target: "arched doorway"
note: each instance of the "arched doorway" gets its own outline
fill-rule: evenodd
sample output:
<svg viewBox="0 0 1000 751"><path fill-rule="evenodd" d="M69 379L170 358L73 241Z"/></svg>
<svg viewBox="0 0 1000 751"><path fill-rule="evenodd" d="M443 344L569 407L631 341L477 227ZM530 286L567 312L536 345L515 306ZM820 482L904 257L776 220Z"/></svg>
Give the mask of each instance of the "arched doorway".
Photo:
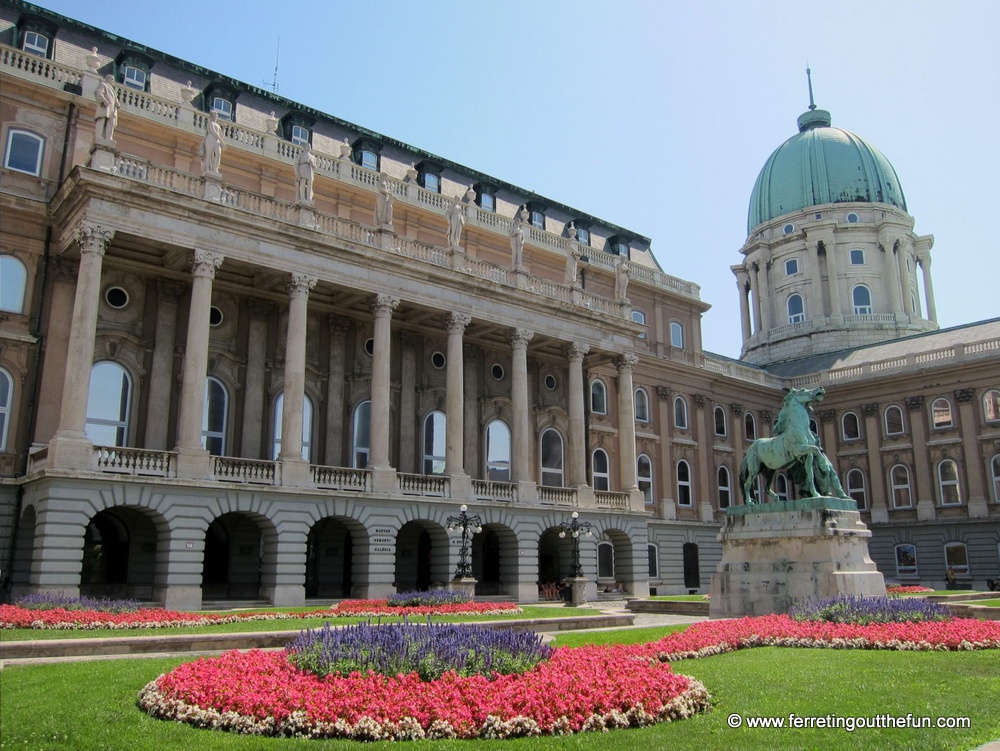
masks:
<svg viewBox="0 0 1000 751"><path fill-rule="evenodd" d="M330 599L350 597L356 581L355 560L355 547L358 537L363 537L355 525L349 525L343 519L328 517L317 522L310 530L307 540L306 581L306 597L313 598Z"/></svg>
<svg viewBox="0 0 1000 751"><path fill-rule="evenodd" d="M560 528L550 528L543 533L539 540L538 555L539 574L538 581L540 585L557 583L571 576L572 554L572 541L568 536L564 538L559 537Z"/></svg>
<svg viewBox="0 0 1000 751"><path fill-rule="evenodd" d="M203 571L203 600L255 600L260 598L264 537L261 525L262 521L250 514L239 512L229 512L218 517L211 522L206 531Z"/></svg>
<svg viewBox="0 0 1000 751"><path fill-rule="evenodd" d="M500 557L501 549L500 539L495 530L485 526L482 533L475 536L472 541L472 557L473 575L477 582L475 590L476 595L497 595L501 593L500 575L501 571L501 561Z"/></svg>
<svg viewBox="0 0 1000 751"><path fill-rule="evenodd" d="M683 559L683 566L684 586L690 590L696 590L701 587L700 578L699 553L697 544L688 542L684 544L682 549Z"/></svg>
<svg viewBox="0 0 1000 751"><path fill-rule="evenodd" d="M151 600L152 595L158 536L155 524L146 514L136 508L117 507L99 512L89 521L84 533L80 591L81 596Z"/></svg>
<svg viewBox="0 0 1000 751"><path fill-rule="evenodd" d="M422 520L415 520L403 525L396 538L396 560L394 581L397 592L422 591L445 586L452 577L453 572L449 572L449 542L447 534L443 528L431 522Z"/></svg>

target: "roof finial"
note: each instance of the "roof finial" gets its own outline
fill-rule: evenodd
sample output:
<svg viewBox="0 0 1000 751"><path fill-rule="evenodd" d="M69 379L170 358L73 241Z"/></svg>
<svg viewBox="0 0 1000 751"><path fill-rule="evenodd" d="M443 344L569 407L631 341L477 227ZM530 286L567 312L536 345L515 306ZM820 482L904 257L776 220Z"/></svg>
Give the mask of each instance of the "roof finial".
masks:
<svg viewBox="0 0 1000 751"><path fill-rule="evenodd" d="M809 93L809 99L810 101L808 109L811 111L816 109L816 106L814 102L813 92L811 78L811 71L807 63L807 74Z"/></svg>

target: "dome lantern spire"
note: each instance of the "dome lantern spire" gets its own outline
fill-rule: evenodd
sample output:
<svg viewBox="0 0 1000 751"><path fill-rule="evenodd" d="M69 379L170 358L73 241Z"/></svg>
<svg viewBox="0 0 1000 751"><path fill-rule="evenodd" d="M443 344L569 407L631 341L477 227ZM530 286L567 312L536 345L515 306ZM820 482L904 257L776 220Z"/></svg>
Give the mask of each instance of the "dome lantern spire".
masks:
<svg viewBox="0 0 1000 751"><path fill-rule="evenodd" d="M806 70L807 75L809 94L809 104L808 111L799 116L797 123L800 132L819 127L830 127L832 122L831 114L827 111L822 109L817 109L814 99L811 76L811 70L808 66Z"/></svg>
<svg viewBox="0 0 1000 751"><path fill-rule="evenodd" d="M809 97L809 105L808 109L811 111L816 109L816 106L814 100L812 84L811 77L811 71L808 65L806 70L808 83Z"/></svg>

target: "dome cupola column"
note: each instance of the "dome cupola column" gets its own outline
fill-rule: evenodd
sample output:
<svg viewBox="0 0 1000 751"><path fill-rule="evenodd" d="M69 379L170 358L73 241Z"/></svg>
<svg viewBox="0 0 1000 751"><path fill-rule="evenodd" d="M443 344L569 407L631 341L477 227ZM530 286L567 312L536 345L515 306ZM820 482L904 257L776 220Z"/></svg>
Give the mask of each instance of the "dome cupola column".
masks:
<svg viewBox="0 0 1000 751"><path fill-rule="evenodd" d="M933 244L932 236L923 248L918 248L916 255L917 262L920 266L922 272L926 306L928 319L937 324L937 318L931 273L931 260L930 249Z"/></svg>
<svg viewBox="0 0 1000 751"><path fill-rule="evenodd" d="M890 312L900 316L904 310L901 293L902 286L901 282L899 264L896 254L896 247L900 240L899 236L887 233L883 228L878 235L878 242L882 249L883 255L883 266L885 277L883 285L889 291L890 307Z"/></svg>
<svg viewBox="0 0 1000 751"><path fill-rule="evenodd" d="M730 267L736 277L739 298L741 319L742 339L744 343L748 341L752 335L748 292L750 288L749 275L746 269L740 265Z"/></svg>

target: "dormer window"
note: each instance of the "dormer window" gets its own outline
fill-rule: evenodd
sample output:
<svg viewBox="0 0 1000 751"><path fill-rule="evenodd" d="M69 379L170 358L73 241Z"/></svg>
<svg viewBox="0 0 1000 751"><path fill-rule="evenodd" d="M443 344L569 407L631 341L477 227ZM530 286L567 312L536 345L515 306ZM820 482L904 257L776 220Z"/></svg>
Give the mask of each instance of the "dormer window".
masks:
<svg viewBox="0 0 1000 751"><path fill-rule="evenodd" d="M312 128L314 120L307 118L300 114L295 112L290 112L281 120L281 131L286 139L292 143L299 146L304 146L311 142Z"/></svg>
<svg viewBox="0 0 1000 751"><path fill-rule="evenodd" d="M590 223L583 220L577 220L573 223L577 233L577 242L582 246L589 247L591 243Z"/></svg>
<svg viewBox="0 0 1000 751"><path fill-rule="evenodd" d="M612 254L620 256L624 258L629 258L630 254L630 243L629 238L621 235L616 235L608 240L607 248Z"/></svg>
<svg viewBox="0 0 1000 751"><path fill-rule="evenodd" d="M353 145L353 155L355 163L367 169L378 171L380 159L381 144L371 139L363 138L357 140Z"/></svg>
<svg viewBox="0 0 1000 751"><path fill-rule="evenodd" d="M235 121L235 104L239 92L220 84L212 83L205 91L203 100L207 113L216 112L221 120Z"/></svg>
<svg viewBox="0 0 1000 751"><path fill-rule="evenodd" d="M416 165L418 176L417 178L418 184L426 190L436 193L441 193L441 175L442 167L436 163L425 161Z"/></svg>
<svg viewBox="0 0 1000 751"><path fill-rule="evenodd" d="M48 57L49 43L49 38L39 32L30 30L24 32L22 43L22 50L42 57Z"/></svg>
<svg viewBox="0 0 1000 751"><path fill-rule="evenodd" d="M216 112L221 119L226 119L231 121L234 119L233 114L234 109L231 101L221 96L212 96L211 101L210 112Z"/></svg>
<svg viewBox="0 0 1000 751"><path fill-rule="evenodd" d="M153 60L138 52L131 50L124 50L115 58L115 68L118 82L124 86L139 91L149 91L150 71L153 64Z"/></svg>
<svg viewBox="0 0 1000 751"><path fill-rule="evenodd" d="M486 211L495 212L496 208L496 201L495 196L496 188L491 185L483 183L478 183L472 187L476 194L476 202L479 207Z"/></svg>

